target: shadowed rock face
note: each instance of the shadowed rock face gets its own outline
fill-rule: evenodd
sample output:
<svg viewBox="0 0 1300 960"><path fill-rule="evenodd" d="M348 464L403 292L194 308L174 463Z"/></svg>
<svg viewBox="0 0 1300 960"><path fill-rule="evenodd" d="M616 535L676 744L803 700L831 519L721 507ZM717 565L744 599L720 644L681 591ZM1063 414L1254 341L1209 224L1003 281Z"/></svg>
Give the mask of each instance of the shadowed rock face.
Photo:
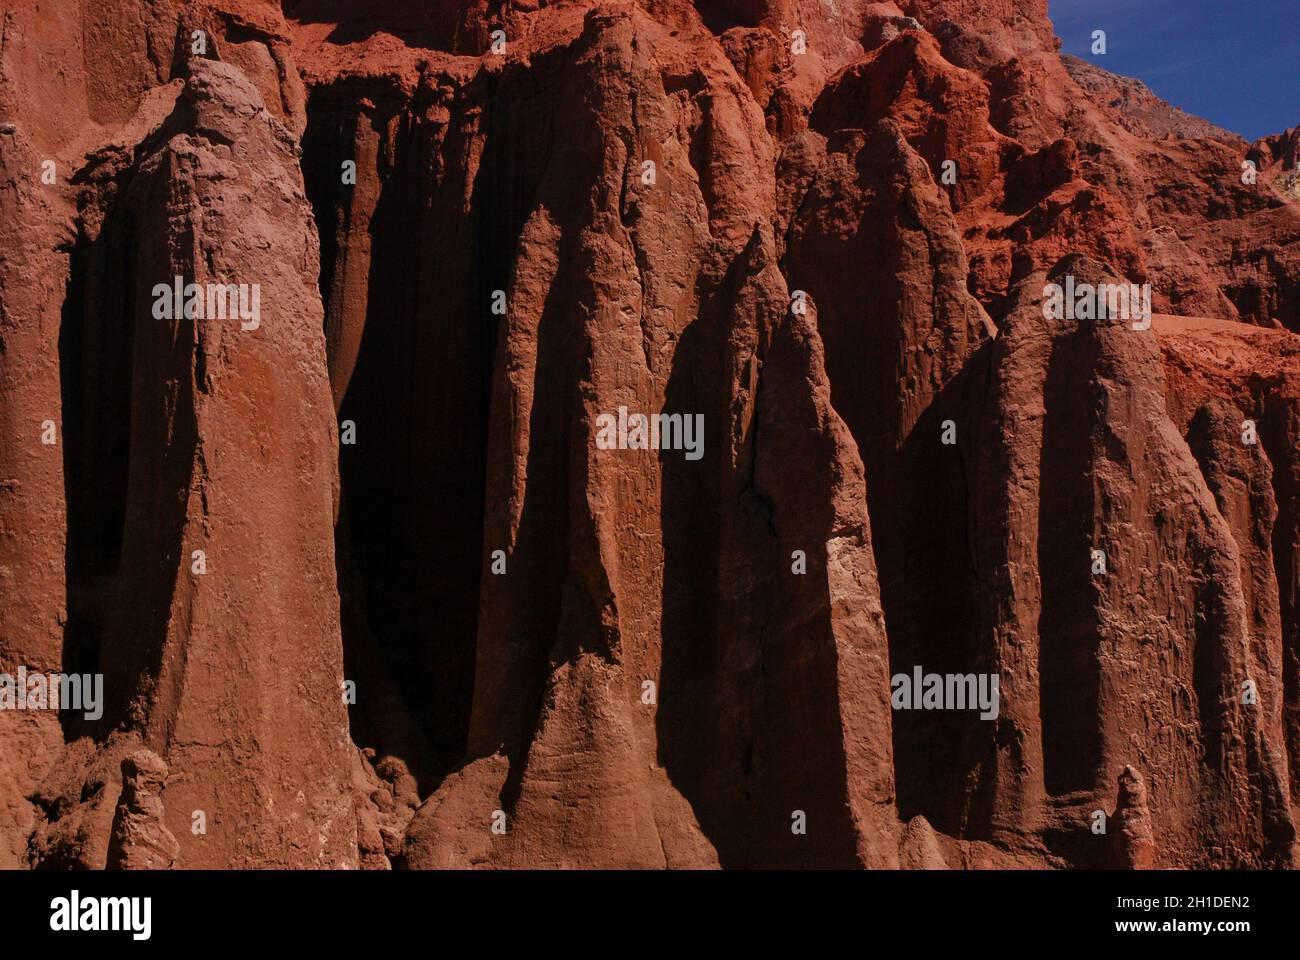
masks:
<svg viewBox="0 0 1300 960"><path fill-rule="evenodd" d="M15 1L0 22L0 675L103 677L102 699L81 709L0 709L0 867L1281 867L1293 865L1300 794L1300 256L1295 130L1251 145L1161 104L1144 87L1059 58L1044 2L746 0L444 3L78 2L63 12ZM1152 317L1045 307L1053 290L1149 284Z"/></svg>

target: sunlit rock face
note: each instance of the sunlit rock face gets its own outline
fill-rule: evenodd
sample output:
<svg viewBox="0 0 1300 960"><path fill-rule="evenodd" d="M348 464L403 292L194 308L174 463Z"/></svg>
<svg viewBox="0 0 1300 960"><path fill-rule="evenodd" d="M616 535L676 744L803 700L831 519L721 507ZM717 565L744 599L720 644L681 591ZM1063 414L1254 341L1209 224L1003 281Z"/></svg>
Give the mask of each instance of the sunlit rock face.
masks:
<svg viewBox="0 0 1300 960"><path fill-rule="evenodd" d="M1143 85L1060 55L1044 2L742 0L79 2L10 5L0 26L0 867L637 867L1290 867L1300 791L1300 252L1295 129L1252 144L1165 104Z"/></svg>

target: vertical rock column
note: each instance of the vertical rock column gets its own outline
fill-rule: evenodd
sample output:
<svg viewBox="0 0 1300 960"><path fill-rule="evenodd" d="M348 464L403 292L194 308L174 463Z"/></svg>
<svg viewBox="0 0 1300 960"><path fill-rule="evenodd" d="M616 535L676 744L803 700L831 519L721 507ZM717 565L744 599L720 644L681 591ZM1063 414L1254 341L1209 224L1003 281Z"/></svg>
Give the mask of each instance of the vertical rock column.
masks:
<svg viewBox="0 0 1300 960"><path fill-rule="evenodd" d="M481 613L468 763L450 775L416 815L407 836L407 861L415 866L756 866L896 863L884 639L857 461L843 424L830 408L816 329L787 322L790 306L767 220L774 203L771 148L759 113L708 35L694 25L673 38L635 5L604 4L586 14L580 35L505 66L493 80L478 182L502 187L512 203L500 211L519 233L505 238L508 312L502 326L491 404ZM700 447L602 449L596 437L620 409L704 421ZM548 122L498 107L538 88L547 89ZM772 384L764 383L763 361L780 343ZM806 571L791 571L794 549L807 554Z"/></svg>
<svg viewBox="0 0 1300 960"><path fill-rule="evenodd" d="M1022 487L1039 508L1032 549L1015 526L1003 531L1009 557L1028 549L1039 578L1024 584L1025 614L1007 639L1036 658L1041 724L998 746L997 763L1018 772L1015 781L1043 782L1045 839L1077 863L1099 862L1105 851L1086 847L1089 811L1108 807L1115 777L1131 764L1147 783L1157 865L1268 865L1287 860L1292 830L1283 798L1287 781L1275 720L1242 697L1243 682L1259 670L1244 579L1253 576L1200 468L1165 408L1163 375L1152 335L1116 318L1044 318L1041 276L1022 286L994 361L993 403L985 418L996 433L1015 425L1022 479L1008 487L1003 469L982 471L992 487L980 500L997 500ZM1119 283L1106 269L1084 257L1063 260L1046 279L1059 284L1071 275L1077 284ZM1231 491L1222 486L1224 509L1233 514Z"/></svg>
<svg viewBox="0 0 1300 960"><path fill-rule="evenodd" d="M966 462L977 447L961 396L963 368L992 332L990 321L965 288L967 264L948 199L897 123L886 118L869 131L833 130L826 139L812 130L788 142L778 165L782 210L791 212L784 265L791 285L815 300L835 410L849 426L866 471L865 495L869 504L893 669L910 677L916 666L930 672L966 674L989 669L977 637L976 577L968 533ZM970 712L899 713L893 721L900 810L904 818L923 813L944 831L959 834L973 817L966 782L993 738L993 725Z"/></svg>
<svg viewBox="0 0 1300 960"><path fill-rule="evenodd" d="M67 212L54 185L41 183L43 158L22 125L10 122L4 99L0 99L0 286L0 673L16 677L19 668L47 675L62 668L62 636L65 616L63 462L64 440L58 363L59 310L68 274L66 257L56 252L56 224ZM22 866L35 813L26 798L64 746L59 714L49 710L23 711L0 709L0 869Z"/></svg>
<svg viewBox="0 0 1300 960"><path fill-rule="evenodd" d="M1288 375L1272 390L1265 403L1259 434L1273 466L1272 476L1277 502L1277 514L1272 545L1276 568L1282 638L1283 710L1282 720L1290 774L1291 804L1294 819L1300 812L1300 399L1295 378Z"/></svg>
<svg viewBox="0 0 1300 960"><path fill-rule="evenodd" d="M125 256L104 255L85 281L81 342L91 342L101 303L123 303L130 343L128 366L116 372L130 406L120 556L97 627L110 707L104 723L139 736L170 769L161 795L166 827L180 841L179 863L185 867L354 866L358 856L350 777L332 527L336 495L336 431L326 368L316 234L302 184L294 135L264 109L258 92L235 67L196 59L175 111L159 133L147 141L120 197L125 214L99 245L122 245ZM238 285L242 314L213 315L207 285ZM168 302L177 275L206 295L202 311Z"/></svg>

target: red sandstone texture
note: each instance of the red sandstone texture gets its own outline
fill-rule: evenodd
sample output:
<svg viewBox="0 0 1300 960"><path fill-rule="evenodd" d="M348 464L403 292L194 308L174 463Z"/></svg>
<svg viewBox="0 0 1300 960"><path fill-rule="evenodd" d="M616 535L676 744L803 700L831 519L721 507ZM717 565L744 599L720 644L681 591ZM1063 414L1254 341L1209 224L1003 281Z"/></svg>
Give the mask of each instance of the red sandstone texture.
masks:
<svg viewBox="0 0 1300 960"><path fill-rule="evenodd" d="M1300 138L1297 128L1252 144L1165 104L1142 85L1059 55L1044 1L592 0L5 0L0 8L0 673L103 675L102 713L0 709L0 868L335 867L1291 867L1300 851ZM918 670L998 679L996 712L897 709L892 678ZM1149 284L1153 318L1048 316L1044 291L1063 284ZM618 409L701 420L700 449L604 449L597 434ZM159 311L156 284L258 284L258 321Z"/></svg>

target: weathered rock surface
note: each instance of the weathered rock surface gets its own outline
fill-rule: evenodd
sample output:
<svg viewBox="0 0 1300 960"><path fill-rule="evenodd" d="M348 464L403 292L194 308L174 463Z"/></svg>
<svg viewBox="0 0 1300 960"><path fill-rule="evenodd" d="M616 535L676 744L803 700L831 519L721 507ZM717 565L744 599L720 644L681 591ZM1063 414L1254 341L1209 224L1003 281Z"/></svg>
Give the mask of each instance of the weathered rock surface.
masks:
<svg viewBox="0 0 1300 960"><path fill-rule="evenodd" d="M1108 834L1112 839L1113 852L1111 866L1123 869L1150 869L1156 865L1156 846L1149 812L1146 786L1141 777L1131 766L1126 766L1118 778L1119 790L1118 799L1113 816L1112 832Z"/></svg>
<svg viewBox="0 0 1300 960"><path fill-rule="evenodd" d="M168 869L176 865L180 844L166 826L161 795L165 786L168 772L166 764L155 754L147 750L140 750L122 761L122 790L114 820L108 852L108 869Z"/></svg>
<svg viewBox="0 0 1300 960"><path fill-rule="evenodd" d="M0 673L103 675L102 711L0 710L0 867L1202 867L1293 867L1300 786L1300 227L1296 129L1251 144L1164 104L1142 85L1059 56L1045 1L617 0L345 3L340 0L85 0L61 5L9 0L0 9ZM1150 284L1153 324L1113 315L1048 316L1049 284ZM914 672L998 679L994 710L906 708L892 680ZM173 280L257 288L258 316L174 310ZM636 415L660 415L662 448L603 442Z"/></svg>

